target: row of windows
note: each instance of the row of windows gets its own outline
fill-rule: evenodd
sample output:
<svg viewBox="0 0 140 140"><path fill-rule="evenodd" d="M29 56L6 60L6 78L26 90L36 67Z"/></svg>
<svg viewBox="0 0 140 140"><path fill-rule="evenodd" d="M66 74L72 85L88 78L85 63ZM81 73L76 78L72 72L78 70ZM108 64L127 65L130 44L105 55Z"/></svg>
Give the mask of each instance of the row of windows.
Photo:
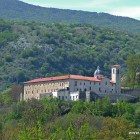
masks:
<svg viewBox="0 0 140 140"><path fill-rule="evenodd" d="M31 92L32 94L37 93L44 93L55 92L59 89L53 89L49 90L44 90L38 91L40 90L33 91L26 91L26 94L29 94Z"/></svg>
<svg viewBox="0 0 140 140"><path fill-rule="evenodd" d="M59 90L58 88L56 89L51 89L45 90L47 89L43 90L38 90L26 91L26 94L29 94L31 91L32 94L37 93L44 93L55 92ZM69 91L69 87L65 88Z"/></svg>
<svg viewBox="0 0 140 140"><path fill-rule="evenodd" d="M40 91L41 90L37 90L33 91L35 90L32 91L26 91L26 94L29 94L31 92L32 94L37 93L44 93L55 92L59 90L57 89L50 89L46 90L42 90ZM98 90L101 92L101 88L99 86ZM77 87L77 91L82 91L82 89L78 89ZM89 88L90 92L92 89L90 86ZM87 88L85 88L84 91L87 91ZM67 87L67 90L69 90L69 87ZM113 89L112 90L113 92Z"/></svg>
<svg viewBox="0 0 140 140"><path fill-rule="evenodd" d="M78 82L76 80L74 85L77 86L78 86ZM98 83L94 82L93 83L95 85ZM79 84L80 85L82 85L81 81ZM83 85L86 85L86 83L83 83ZM98 82L99 85L102 83ZM90 86L92 83L92 82L90 82ZM107 86L107 81L106 84Z"/></svg>
<svg viewBox="0 0 140 140"><path fill-rule="evenodd" d="M98 91L101 92L102 92L101 88L99 86ZM82 90L77 88L77 91L82 91ZM92 90L90 86L89 90L91 91ZM87 91L86 87L84 90L85 91ZM105 93L108 91L104 90ZM113 92L113 89L112 90Z"/></svg>
<svg viewBox="0 0 140 140"><path fill-rule="evenodd" d="M75 82L75 86L78 86L78 82L76 80ZM95 82L93 82L94 85L96 85L98 83ZM106 80L105 84L108 85L108 82ZM102 85L101 84L99 81L98 84L98 85ZM81 81L79 84L80 85L82 85ZM90 84L91 86L92 82L90 82ZM82 84L85 85L85 83Z"/></svg>
<svg viewBox="0 0 140 140"><path fill-rule="evenodd" d="M50 89L46 90L47 89L43 90L38 90L26 91L26 94L31 92L33 93L37 92L35 93L44 93L55 92L59 90L57 89Z"/></svg>
<svg viewBox="0 0 140 140"><path fill-rule="evenodd" d="M60 83L61 82L57 83L48 83L35 85L30 85L26 87L37 87L49 85L56 85L63 86L67 84L68 84L68 82L64 82Z"/></svg>
<svg viewBox="0 0 140 140"><path fill-rule="evenodd" d="M69 96L71 97L63 96L59 96L57 97L61 100L63 100L67 99L65 100L69 99L73 100L78 99L78 95L74 96Z"/></svg>
<svg viewBox="0 0 140 140"><path fill-rule="evenodd" d="M77 87L77 91L82 91L82 89L78 89ZM92 89L90 86L89 88L90 92ZM87 91L87 88L85 88L84 91ZM100 90L102 88L99 88L99 92Z"/></svg>

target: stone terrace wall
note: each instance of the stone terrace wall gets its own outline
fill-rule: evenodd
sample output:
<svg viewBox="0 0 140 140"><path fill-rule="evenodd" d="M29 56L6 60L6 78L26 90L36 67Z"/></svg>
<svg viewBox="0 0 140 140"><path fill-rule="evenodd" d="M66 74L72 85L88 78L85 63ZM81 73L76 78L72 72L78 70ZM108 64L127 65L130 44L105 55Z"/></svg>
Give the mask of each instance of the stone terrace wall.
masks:
<svg viewBox="0 0 140 140"><path fill-rule="evenodd" d="M140 98L140 89L122 89L122 94L128 94L133 96L138 97Z"/></svg>

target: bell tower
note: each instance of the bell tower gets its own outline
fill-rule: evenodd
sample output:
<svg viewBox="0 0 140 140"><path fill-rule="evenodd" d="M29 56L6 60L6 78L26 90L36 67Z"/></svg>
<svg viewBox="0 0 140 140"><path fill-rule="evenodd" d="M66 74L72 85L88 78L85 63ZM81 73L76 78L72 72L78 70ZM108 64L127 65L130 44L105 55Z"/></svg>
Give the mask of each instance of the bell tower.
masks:
<svg viewBox="0 0 140 140"><path fill-rule="evenodd" d="M120 68L121 68L120 65L113 65L111 71L111 80L114 84L115 82L115 93L121 93L121 81Z"/></svg>

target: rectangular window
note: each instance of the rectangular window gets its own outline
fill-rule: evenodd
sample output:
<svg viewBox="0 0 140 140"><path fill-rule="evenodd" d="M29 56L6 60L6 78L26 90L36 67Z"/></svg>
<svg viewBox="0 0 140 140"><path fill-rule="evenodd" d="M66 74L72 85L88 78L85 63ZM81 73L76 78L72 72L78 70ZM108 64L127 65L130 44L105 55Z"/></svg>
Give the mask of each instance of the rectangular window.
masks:
<svg viewBox="0 0 140 140"><path fill-rule="evenodd" d="M91 91L91 86L90 89Z"/></svg>
<svg viewBox="0 0 140 140"><path fill-rule="evenodd" d="M67 87L67 91L69 91L69 87Z"/></svg>
<svg viewBox="0 0 140 140"><path fill-rule="evenodd" d="M77 81L75 81L75 86L77 86Z"/></svg>
<svg viewBox="0 0 140 140"><path fill-rule="evenodd" d="M117 74L119 74L119 68L117 71Z"/></svg>
<svg viewBox="0 0 140 140"><path fill-rule="evenodd" d="M115 69L113 69L113 74L115 74Z"/></svg>
<svg viewBox="0 0 140 140"><path fill-rule="evenodd" d="M64 96L62 96L62 100L64 100Z"/></svg>

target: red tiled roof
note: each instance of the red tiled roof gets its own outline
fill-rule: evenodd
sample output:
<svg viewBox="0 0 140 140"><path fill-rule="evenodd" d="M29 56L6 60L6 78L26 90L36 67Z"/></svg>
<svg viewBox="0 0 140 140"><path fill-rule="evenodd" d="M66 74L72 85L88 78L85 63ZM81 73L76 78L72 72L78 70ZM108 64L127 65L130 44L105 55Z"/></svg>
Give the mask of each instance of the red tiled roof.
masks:
<svg viewBox="0 0 140 140"><path fill-rule="evenodd" d="M120 65L114 65L111 67L120 67Z"/></svg>
<svg viewBox="0 0 140 140"><path fill-rule="evenodd" d="M102 81L94 77L89 77L78 75L63 75L65 76L60 76L52 77L42 78L34 79L30 81L25 82L25 84L31 83L46 82L51 81L64 80L71 79L78 80L82 80L91 81L98 82Z"/></svg>

